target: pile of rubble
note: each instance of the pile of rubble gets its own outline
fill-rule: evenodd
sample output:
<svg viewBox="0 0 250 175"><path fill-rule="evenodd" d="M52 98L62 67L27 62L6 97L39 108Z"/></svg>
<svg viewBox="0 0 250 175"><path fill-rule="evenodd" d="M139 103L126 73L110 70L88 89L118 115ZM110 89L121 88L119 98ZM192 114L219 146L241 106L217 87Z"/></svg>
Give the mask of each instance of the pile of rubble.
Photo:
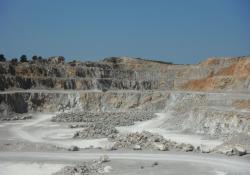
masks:
<svg viewBox="0 0 250 175"><path fill-rule="evenodd" d="M92 113L88 112L68 113L62 113L55 116L52 119L53 122L82 122L84 123L70 125L69 127L72 128L83 128L83 130L79 131L78 131L74 134L74 138L92 139L95 138L114 138L118 132L116 128L114 127L121 126L127 126L132 125L137 121L142 121L152 119L156 115L153 113L143 111L131 110L132 111L124 112L102 112Z"/></svg>
<svg viewBox="0 0 250 175"><path fill-rule="evenodd" d="M170 140L167 140L160 135L156 134L153 134L149 132L144 131L142 132L130 133L126 135L121 135L117 134L115 138L110 138L109 137L110 141L114 142L113 149L119 149L123 148L136 150L149 149L153 149L163 151L174 150L178 151L191 152L191 151L205 153L209 153L214 152L224 154L230 156L236 155L241 156L242 156L248 153L247 149L242 145L222 145L212 149L208 147L203 145L199 146L196 147L190 144L181 143L177 143Z"/></svg>
<svg viewBox="0 0 250 175"><path fill-rule="evenodd" d="M236 155L238 156L242 156L247 154L247 151L243 145L237 144L236 145L232 145L220 146L216 149L216 152L230 156Z"/></svg>
<svg viewBox="0 0 250 175"><path fill-rule="evenodd" d="M105 123L97 122L99 123L92 123L84 128L83 130L79 131L78 131L74 134L74 138L82 138L87 139L100 138L115 137L115 136L118 132L114 125L109 125Z"/></svg>
<svg viewBox="0 0 250 175"><path fill-rule="evenodd" d="M91 112L82 112L72 113L74 112L66 113L62 113L57 115L53 117L51 121L56 122L81 122L90 123L97 122L108 123L109 125L118 126L127 126L132 125L137 121L143 121L151 119L155 117L155 114L152 112L135 110L131 110L127 112L95 112L97 113Z"/></svg>
<svg viewBox="0 0 250 175"><path fill-rule="evenodd" d="M126 135L116 135L118 136L114 138L110 138L110 140L114 142L114 148L118 149L121 148L125 148L137 150L146 149L154 149L162 151L167 151L171 149L173 149L182 150L187 152L189 151L193 151L196 149L192 146L193 145L181 143L183 144L178 144L175 142L168 140L165 139L161 136L157 134L153 134L149 132L145 131L144 131L140 133L138 132L134 133L130 133Z"/></svg>
<svg viewBox="0 0 250 175"><path fill-rule="evenodd" d="M108 156L104 155L102 156L101 156L99 160L95 160L91 161L77 163L77 165L73 166L67 166L63 168L59 171L53 174L54 175L77 175L83 175L96 174L100 174L107 173L112 169L111 166L106 165L104 164L110 161L110 160Z"/></svg>

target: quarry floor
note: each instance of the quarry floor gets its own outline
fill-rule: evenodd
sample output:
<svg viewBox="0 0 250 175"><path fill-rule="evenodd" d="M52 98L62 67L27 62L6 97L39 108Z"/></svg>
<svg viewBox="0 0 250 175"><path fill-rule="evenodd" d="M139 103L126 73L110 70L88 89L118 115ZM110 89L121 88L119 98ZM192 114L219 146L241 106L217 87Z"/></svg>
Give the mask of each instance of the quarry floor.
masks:
<svg viewBox="0 0 250 175"><path fill-rule="evenodd" d="M18 121L2 122L0 125L0 175L10 175L18 174L22 175L51 174L57 171L66 165L71 165L78 161L97 159L102 155L108 155L112 161L106 163L111 166L112 170L106 174L120 174L124 175L135 174L142 174L146 175L155 174L216 174L220 175L233 174L249 174L250 170L250 158L231 157L217 154L188 153L169 151L164 152L153 150L141 150L137 151L129 150L122 150L108 151L104 149L98 149L98 147L108 147L109 143L107 139L79 140L71 138L76 129L69 129L66 124L61 124L50 122L50 118L55 114L36 114L33 119L24 121ZM203 142L208 144L215 145L221 142L217 140L204 140L196 136L188 135L178 135L178 133L170 133L167 131L156 130L153 126L162 119L163 115L158 113L158 117L149 121L138 123L132 126L119 128L121 132L128 132L131 130L136 130L140 131L146 128L150 131L162 134L166 137L171 136L174 138L182 138L188 142L195 143ZM97 149L82 149L76 152L70 152L66 149L72 145L76 145L82 148L93 146ZM158 165L152 166L157 161Z"/></svg>

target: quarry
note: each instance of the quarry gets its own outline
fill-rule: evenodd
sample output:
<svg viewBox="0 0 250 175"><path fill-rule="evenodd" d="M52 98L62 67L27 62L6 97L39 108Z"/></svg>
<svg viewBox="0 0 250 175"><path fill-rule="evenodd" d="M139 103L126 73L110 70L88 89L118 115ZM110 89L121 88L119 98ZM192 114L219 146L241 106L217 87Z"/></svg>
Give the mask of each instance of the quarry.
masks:
<svg viewBox="0 0 250 175"><path fill-rule="evenodd" d="M155 174L208 174L225 175L238 174L247 175L250 171L250 56L226 58L216 57L206 59L196 64L175 64L167 62L125 57L109 57L96 62L86 61L72 61L66 62L62 56L45 59L22 62L0 61L0 175L24 174L83 175L99 174L116 175L142 174L146 175Z"/></svg>

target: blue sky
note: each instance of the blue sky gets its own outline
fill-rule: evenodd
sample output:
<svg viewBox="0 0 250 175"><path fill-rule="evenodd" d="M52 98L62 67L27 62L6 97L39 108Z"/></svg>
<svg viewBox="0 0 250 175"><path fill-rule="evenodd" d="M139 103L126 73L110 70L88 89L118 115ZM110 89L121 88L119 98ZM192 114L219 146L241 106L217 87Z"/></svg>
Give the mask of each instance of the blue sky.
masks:
<svg viewBox="0 0 250 175"><path fill-rule="evenodd" d="M22 54L26 54L30 57L34 54L45 56L62 55L69 59L96 60L111 56L126 56L147 58L161 60L171 61L175 63L196 63L205 58L212 56L229 56L250 55L250 1L246 0L131 0L76 0L72 1L66 0L0 0L0 52L4 54L9 58L18 57Z"/></svg>

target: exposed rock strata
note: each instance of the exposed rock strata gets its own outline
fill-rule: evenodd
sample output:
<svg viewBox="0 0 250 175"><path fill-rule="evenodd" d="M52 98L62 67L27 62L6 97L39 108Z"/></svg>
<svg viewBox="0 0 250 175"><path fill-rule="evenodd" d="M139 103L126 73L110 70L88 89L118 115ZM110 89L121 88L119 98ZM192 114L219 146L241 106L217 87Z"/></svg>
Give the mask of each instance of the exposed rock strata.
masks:
<svg viewBox="0 0 250 175"><path fill-rule="evenodd" d="M211 71L210 75L209 76L194 80L189 81L183 84L182 88L186 90L205 91L221 90L234 91L249 91L250 89L250 61L249 57L245 57L247 58L243 58L223 59L210 59L200 64L204 66L215 65L219 65L223 64L224 66L221 67L215 71Z"/></svg>
<svg viewBox="0 0 250 175"><path fill-rule="evenodd" d="M164 62L160 62L135 58L121 57L112 57L96 62L77 62L63 63L65 62L56 63L52 61L38 62L29 62L12 64L11 62L0 62L0 90L14 89L18 88L25 89L61 89L87 90L98 89L103 91L112 90L178 90L178 89L207 91L222 90L233 91L237 90L246 91L250 91L249 63L250 57L224 58L211 58L199 64L193 65L177 65Z"/></svg>
<svg viewBox="0 0 250 175"><path fill-rule="evenodd" d="M212 93L186 93L172 93L167 98L165 111L168 111L169 117L162 125L163 128L167 128L175 130L181 130L188 131L193 133L206 135L216 137L226 137L241 133L250 133L250 111L241 111L234 108L235 100L240 99L249 99L249 96L245 95L234 94Z"/></svg>
<svg viewBox="0 0 250 175"><path fill-rule="evenodd" d="M98 62L76 62L65 63L62 58L50 58L46 61L19 63L0 62L0 119L21 119L19 114L25 114L29 112L75 112L68 114L62 114L55 117L53 121L64 121L85 122L92 125L86 127L88 132L79 132L78 136L85 138L94 137L106 137L116 133L115 126L131 125L136 121L151 119L153 115L144 115L156 112L166 112L169 116L159 127L187 132L232 140L238 135L244 134L248 137L250 133L250 113L249 109L250 75L250 57L224 58L212 58L195 65L176 65L169 63L123 57L116 57L108 58ZM141 149L145 147L156 147L161 150L167 150L171 145L160 142L152 143L149 138L154 137L144 133L129 135L116 142L124 147L139 145ZM186 151L192 151L192 146L183 144L175 147ZM135 109L143 111L143 115L131 115ZM242 149L229 148L236 154L242 154ZM245 143L240 139L237 143L249 146L250 141ZM211 151L201 148L201 152L209 152ZM104 123L96 125L98 119ZM111 127L105 130L104 124ZM81 111L83 115L78 115L77 111ZM203 91L201 93L187 91ZM119 139L117 136L109 139ZM112 115L106 116L107 111ZM175 90L183 90L183 92Z"/></svg>
<svg viewBox="0 0 250 175"><path fill-rule="evenodd" d="M142 109L146 111L161 111L165 106L165 98L168 92L152 91L145 92L135 91L122 91L118 92L114 91L102 92L91 91L67 92L53 92L48 91L34 92L30 91L30 92L4 93L0 94L0 104L5 106L4 110L0 111L0 115L4 115L11 112L20 113L35 112L33 111L44 112L49 112L68 111L72 110L76 111L101 112L121 112L126 111L132 109Z"/></svg>

